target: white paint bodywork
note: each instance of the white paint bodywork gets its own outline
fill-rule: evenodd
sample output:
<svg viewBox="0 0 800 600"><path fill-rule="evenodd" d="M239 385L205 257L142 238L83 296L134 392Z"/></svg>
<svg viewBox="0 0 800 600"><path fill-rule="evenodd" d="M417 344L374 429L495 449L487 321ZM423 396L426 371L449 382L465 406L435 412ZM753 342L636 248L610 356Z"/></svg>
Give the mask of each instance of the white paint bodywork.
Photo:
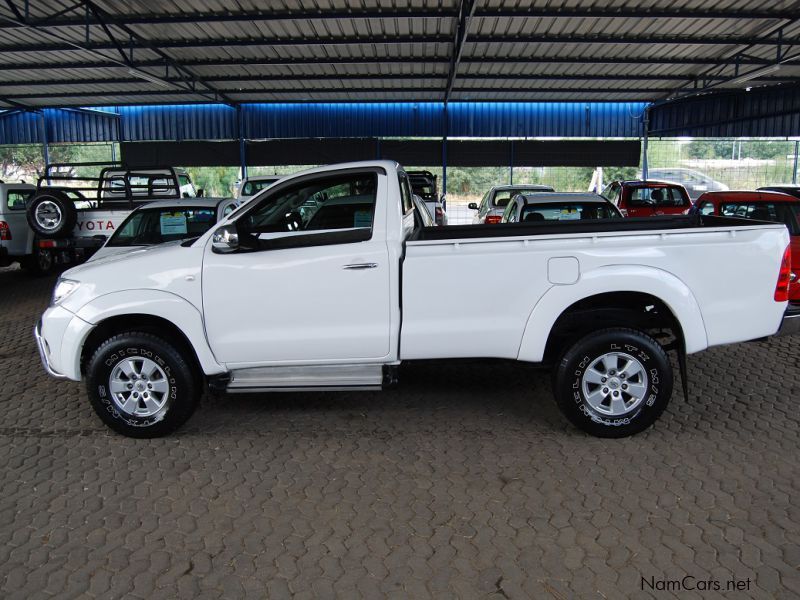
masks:
<svg viewBox="0 0 800 600"><path fill-rule="evenodd" d="M7 225L11 234L11 240L0 240L0 247L4 248L10 258L17 259L30 255L33 250L34 233L27 222L25 209L17 207L13 208L8 205L8 192L34 193L37 188L33 185L21 183L0 183L0 221L4 221Z"/></svg>
<svg viewBox="0 0 800 600"><path fill-rule="evenodd" d="M357 365L395 364L401 359L488 357L541 361L549 332L559 315L578 300L606 292L643 292L659 298L670 308L683 329L687 352L696 352L715 345L769 336L778 330L787 304L773 301L781 257L790 239L783 225L728 226L641 232L634 231L441 240L405 241L413 227L413 212L402 214L396 164L385 160L317 168L298 176L361 168L380 169L372 240L359 243L225 254L212 252L213 228L188 248L172 242L79 266L63 276L82 283L72 294L44 314L41 334L47 343L51 368L72 379L80 379L79 361L83 342L93 327L112 316L145 314L163 318L177 326L193 345L204 372L209 375L251 368L271 373L273 380L286 379L286 367L340 365L339 378L359 372ZM377 263L374 269L350 272L341 267L354 263ZM220 224L235 222L238 212ZM318 381L318 374L302 381Z"/></svg>

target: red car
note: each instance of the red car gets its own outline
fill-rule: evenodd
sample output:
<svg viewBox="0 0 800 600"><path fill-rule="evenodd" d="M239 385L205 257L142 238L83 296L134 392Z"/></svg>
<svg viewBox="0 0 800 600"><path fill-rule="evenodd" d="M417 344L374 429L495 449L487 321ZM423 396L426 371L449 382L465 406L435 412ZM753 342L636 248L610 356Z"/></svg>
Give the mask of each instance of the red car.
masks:
<svg viewBox="0 0 800 600"><path fill-rule="evenodd" d="M800 303L800 281L798 281L797 270L800 265L800 198L783 193L767 191L720 191L718 192L706 192L697 199L694 210L700 214L738 217L766 221L780 222L786 225L790 235L791 263L794 272L790 275L789 302Z"/></svg>
<svg viewBox="0 0 800 600"><path fill-rule="evenodd" d="M682 185L667 182L653 181L634 180L630 181L614 181L605 188L602 195L618 207L623 216L630 217L647 217L661 215L687 214L692 206L692 202L687 191Z"/></svg>

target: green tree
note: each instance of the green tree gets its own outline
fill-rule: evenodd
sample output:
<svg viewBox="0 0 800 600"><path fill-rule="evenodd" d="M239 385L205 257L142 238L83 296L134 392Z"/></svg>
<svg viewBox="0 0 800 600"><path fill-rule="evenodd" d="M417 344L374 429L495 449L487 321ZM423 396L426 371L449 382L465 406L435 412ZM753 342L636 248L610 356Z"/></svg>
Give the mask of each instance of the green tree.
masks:
<svg viewBox="0 0 800 600"><path fill-rule="evenodd" d="M42 148L40 145L17 145L13 146L0 146L0 179L5 180L24 180L31 183L43 173L44 163Z"/></svg>

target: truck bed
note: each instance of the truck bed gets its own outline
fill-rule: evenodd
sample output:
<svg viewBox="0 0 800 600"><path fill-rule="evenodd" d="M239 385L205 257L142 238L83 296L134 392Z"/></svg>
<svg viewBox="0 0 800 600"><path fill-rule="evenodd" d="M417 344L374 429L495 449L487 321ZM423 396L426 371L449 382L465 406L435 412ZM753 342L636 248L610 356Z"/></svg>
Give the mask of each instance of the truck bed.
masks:
<svg viewBox="0 0 800 600"><path fill-rule="evenodd" d="M501 225L473 225L421 229L407 240L402 268L402 324L400 350L402 359L473 357L489 356L541 362L548 332L561 312L579 300L609 293L644 293L664 302L683 325L687 352L696 352L709 346L755 339L776 333L782 320L786 304L773 301L782 256L790 240L784 225L736 218L689 215L583 221L574 223L528 223Z"/></svg>

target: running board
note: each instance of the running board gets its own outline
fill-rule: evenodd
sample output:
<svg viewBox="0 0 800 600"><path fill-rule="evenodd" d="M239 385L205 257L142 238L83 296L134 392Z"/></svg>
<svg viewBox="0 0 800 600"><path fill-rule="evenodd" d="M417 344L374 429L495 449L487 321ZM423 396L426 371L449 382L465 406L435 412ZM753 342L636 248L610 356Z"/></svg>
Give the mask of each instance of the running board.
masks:
<svg viewBox="0 0 800 600"><path fill-rule="evenodd" d="M338 365L285 366L269 367L260 367L232 370L225 390L229 393L240 393L284 391L363 390L379 390L387 380L387 373L395 369L379 364L343 364Z"/></svg>

